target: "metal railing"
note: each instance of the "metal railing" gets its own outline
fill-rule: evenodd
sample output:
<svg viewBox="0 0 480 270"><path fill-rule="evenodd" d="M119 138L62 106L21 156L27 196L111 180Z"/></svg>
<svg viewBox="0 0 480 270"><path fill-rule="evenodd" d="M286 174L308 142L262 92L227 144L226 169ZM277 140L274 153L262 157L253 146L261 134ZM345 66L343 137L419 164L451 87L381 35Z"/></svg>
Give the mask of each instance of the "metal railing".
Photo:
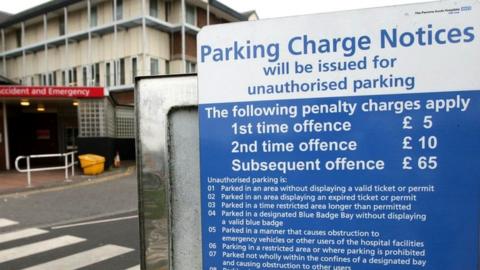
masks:
<svg viewBox="0 0 480 270"><path fill-rule="evenodd" d="M41 171L56 170L65 169L65 181L69 181L69 168L71 168L71 176L73 177L75 174L75 164L77 164L74 157L77 151L73 151L68 153L46 154L36 155L22 156L18 156L15 161L15 167L17 171L22 173L26 172L27 174L28 187L31 187L31 173ZM64 166L59 166L39 168L31 168L30 163L30 159L43 158L53 158L55 157L64 157ZM19 163L21 159L26 159L26 169L19 169Z"/></svg>

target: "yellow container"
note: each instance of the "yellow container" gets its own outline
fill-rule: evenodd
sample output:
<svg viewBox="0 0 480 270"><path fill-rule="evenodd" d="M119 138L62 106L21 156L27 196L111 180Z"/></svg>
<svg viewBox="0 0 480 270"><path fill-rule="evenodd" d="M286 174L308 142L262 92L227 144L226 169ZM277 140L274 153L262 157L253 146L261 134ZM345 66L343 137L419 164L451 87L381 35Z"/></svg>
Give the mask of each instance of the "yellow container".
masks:
<svg viewBox="0 0 480 270"><path fill-rule="evenodd" d="M102 173L103 173L104 170L105 158L101 156L92 154L84 154L86 155L82 155L78 156L80 163L81 166L85 175L96 175Z"/></svg>
<svg viewBox="0 0 480 270"><path fill-rule="evenodd" d="M103 173L104 169L104 163L101 163L97 164L86 167L83 168L83 173L86 175L95 175Z"/></svg>

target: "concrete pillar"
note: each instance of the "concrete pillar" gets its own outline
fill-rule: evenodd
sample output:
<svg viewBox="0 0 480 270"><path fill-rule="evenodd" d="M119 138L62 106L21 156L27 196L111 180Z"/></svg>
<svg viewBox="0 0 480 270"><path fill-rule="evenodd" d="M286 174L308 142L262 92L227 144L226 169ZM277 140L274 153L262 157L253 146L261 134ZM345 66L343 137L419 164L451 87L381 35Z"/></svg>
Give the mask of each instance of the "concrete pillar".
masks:
<svg viewBox="0 0 480 270"><path fill-rule="evenodd" d="M181 0L181 47L181 52L182 56L181 57L183 69L183 72L181 73L186 73L186 35L185 31L186 17L186 5L185 0Z"/></svg>
<svg viewBox="0 0 480 270"><path fill-rule="evenodd" d="M70 70L69 57L69 41L67 37L66 36L65 41L65 68L63 72L65 72L65 79L67 86L69 83L70 79L69 68ZM65 32L67 35L68 36L69 31L68 30L68 11L66 6L64 9L65 27Z"/></svg>
<svg viewBox="0 0 480 270"><path fill-rule="evenodd" d="M149 75L151 74L147 74L148 67L146 50L147 42L146 23L146 15L147 17L146 10L146 0L142 0L142 56L143 66L143 70L141 75Z"/></svg>
<svg viewBox="0 0 480 270"><path fill-rule="evenodd" d="M5 51L6 53L5 36L4 29L1 29L1 43L3 56L2 57L2 71L4 76L7 77L6 60Z"/></svg>
<svg viewBox="0 0 480 270"><path fill-rule="evenodd" d="M26 76L26 53L24 48L25 46L25 23L23 22L21 22L21 38L22 56L22 80L24 80Z"/></svg>
<svg viewBox="0 0 480 270"><path fill-rule="evenodd" d="M6 165L5 163L6 170L10 170L10 162L9 143L8 131L7 114L6 103L4 100L2 105L3 115L3 137L5 149L5 159Z"/></svg>
<svg viewBox="0 0 480 270"><path fill-rule="evenodd" d="M46 85L50 85L51 83L49 80L49 74L48 55L48 46L47 42L48 36L48 29L47 14L43 14L43 21L44 41L44 74L46 82Z"/></svg>
<svg viewBox="0 0 480 270"><path fill-rule="evenodd" d="M88 34L88 51L87 56L88 54L87 65L87 75L86 73L87 79L86 77L87 86L92 86L92 83L93 79L91 76L93 68L92 57L92 46L91 27L91 0L87 0L87 14Z"/></svg>

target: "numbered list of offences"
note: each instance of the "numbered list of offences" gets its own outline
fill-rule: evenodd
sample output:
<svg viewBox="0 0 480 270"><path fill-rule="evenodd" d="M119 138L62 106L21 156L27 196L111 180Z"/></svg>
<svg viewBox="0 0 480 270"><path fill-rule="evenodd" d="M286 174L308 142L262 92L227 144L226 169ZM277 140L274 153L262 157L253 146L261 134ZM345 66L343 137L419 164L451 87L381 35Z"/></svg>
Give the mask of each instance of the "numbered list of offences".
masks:
<svg viewBox="0 0 480 270"><path fill-rule="evenodd" d="M462 200L445 200L449 195L461 196L469 194L470 184L474 180L468 170L469 162L478 146L479 132L475 118L479 115L478 91L311 99L217 104L199 106L204 125L202 129L221 136L208 151L202 151L201 158L209 161L207 166L202 166L202 207L203 251L208 259L207 270L262 269L319 269L323 270L362 269L439 269L443 257L448 256L440 246L459 244L451 240L468 236L463 227L471 212Z"/></svg>

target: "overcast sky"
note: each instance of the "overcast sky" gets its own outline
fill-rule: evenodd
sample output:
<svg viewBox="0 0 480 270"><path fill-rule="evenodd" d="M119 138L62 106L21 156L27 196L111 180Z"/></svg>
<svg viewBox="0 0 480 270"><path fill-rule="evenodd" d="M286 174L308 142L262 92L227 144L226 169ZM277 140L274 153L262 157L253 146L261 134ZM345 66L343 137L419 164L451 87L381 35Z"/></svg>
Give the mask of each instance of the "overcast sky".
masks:
<svg viewBox="0 0 480 270"><path fill-rule="evenodd" d="M260 17L261 18L267 18L287 16L344 10L374 7L412 3L421 2L429 2L424 0L297 0L293 1L281 0L220 0L224 3L238 11L256 10ZM0 6L0 10L10 13L17 13L21 11L48 1L43 0L15 0L11 1L7 0L0 0L2 3Z"/></svg>
<svg viewBox="0 0 480 270"><path fill-rule="evenodd" d="M365 8L387 6L423 2L430 2L432 1L420 0L297 0L293 1L281 0L220 0L224 3L238 11L256 10L260 18L266 18L279 17L317 13L356 9Z"/></svg>

